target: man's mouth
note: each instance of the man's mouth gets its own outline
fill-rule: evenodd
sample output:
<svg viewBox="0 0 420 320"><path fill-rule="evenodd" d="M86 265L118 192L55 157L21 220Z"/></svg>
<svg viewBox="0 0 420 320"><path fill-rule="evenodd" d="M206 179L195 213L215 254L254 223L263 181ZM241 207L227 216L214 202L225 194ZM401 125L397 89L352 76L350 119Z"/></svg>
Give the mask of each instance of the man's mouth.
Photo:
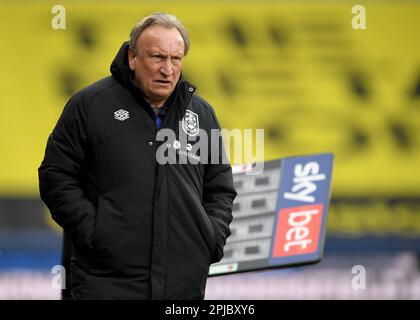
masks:
<svg viewBox="0 0 420 320"><path fill-rule="evenodd" d="M168 80L155 80L155 82L162 84L170 84L170 81Z"/></svg>

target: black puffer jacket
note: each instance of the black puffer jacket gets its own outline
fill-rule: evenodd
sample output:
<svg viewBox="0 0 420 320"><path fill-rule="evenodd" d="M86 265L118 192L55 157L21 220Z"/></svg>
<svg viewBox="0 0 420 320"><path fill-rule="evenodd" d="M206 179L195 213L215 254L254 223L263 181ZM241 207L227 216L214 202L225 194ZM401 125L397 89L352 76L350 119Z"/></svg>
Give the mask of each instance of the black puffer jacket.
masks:
<svg viewBox="0 0 420 320"><path fill-rule="evenodd" d="M130 70L127 64L127 45L125 42L111 65L112 76L103 79L78 92L70 99L48 141L44 159L39 169L40 195L50 210L53 218L64 230L64 265L69 273L68 283L72 299L203 299L209 265L222 259L226 239L230 234L229 225L232 219L232 204L236 194L233 184L230 164L159 164L156 159L156 150L162 143L156 139L157 130L149 107L138 90L130 81ZM186 81L180 80L171 98L171 103L164 121L164 128L173 129L177 136L184 117L189 114L190 133L199 127L210 134L210 130L220 128L213 110L208 103L194 94L195 88ZM185 150L186 146L181 143L180 150ZM175 141L164 141L167 146Z"/></svg>

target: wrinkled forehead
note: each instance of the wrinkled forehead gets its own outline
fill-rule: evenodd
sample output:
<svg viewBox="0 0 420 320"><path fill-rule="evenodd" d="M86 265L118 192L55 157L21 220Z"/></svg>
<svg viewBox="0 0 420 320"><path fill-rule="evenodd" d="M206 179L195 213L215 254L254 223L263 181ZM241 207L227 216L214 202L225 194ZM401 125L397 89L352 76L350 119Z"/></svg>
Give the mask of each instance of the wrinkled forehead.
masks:
<svg viewBox="0 0 420 320"><path fill-rule="evenodd" d="M175 27L170 29L159 25L154 25L144 30L137 40L137 47L141 49L142 48L146 50L157 50L163 53L180 54L184 54L184 41L179 31Z"/></svg>

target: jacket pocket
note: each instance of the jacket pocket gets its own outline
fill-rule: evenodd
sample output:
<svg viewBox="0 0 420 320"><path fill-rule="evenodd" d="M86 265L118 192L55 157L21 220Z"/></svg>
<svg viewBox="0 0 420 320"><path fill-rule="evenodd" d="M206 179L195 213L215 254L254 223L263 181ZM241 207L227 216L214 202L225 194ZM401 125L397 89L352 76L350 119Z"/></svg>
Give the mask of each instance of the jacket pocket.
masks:
<svg viewBox="0 0 420 320"><path fill-rule="evenodd" d="M100 243L100 238L102 233L101 228L102 228L101 223L104 207L104 202L103 198L99 195L97 202L95 217L94 230L93 229L92 246L93 250L96 254L98 252L101 246Z"/></svg>
<svg viewBox="0 0 420 320"><path fill-rule="evenodd" d="M201 204L199 211L206 231L205 233L205 237L206 243L209 249L210 257L210 259L213 255L216 249L216 237L214 228L212 223L211 222L209 217L205 211L204 207Z"/></svg>

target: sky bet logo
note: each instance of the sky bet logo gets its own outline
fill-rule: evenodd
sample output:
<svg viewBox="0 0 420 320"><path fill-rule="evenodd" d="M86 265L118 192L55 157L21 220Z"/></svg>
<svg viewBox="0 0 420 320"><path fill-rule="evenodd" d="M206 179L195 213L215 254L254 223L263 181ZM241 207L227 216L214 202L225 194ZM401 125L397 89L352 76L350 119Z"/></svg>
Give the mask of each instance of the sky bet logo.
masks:
<svg viewBox="0 0 420 320"><path fill-rule="evenodd" d="M316 260L321 258L323 246L323 236L325 232L326 216L329 199L329 190L332 162L332 154L323 154L301 158L285 158L282 167L282 177L280 185L280 191L277 208L277 213L272 242L271 258L271 262L277 264L282 260L291 263L306 262L312 260Z"/></svg>
<svg viewBox="0 0 420 320"><path fill-rule="evenodd" d="M294 169L294 174L292 192L285 192L283 196L285 199L294 200L300 201L308 203L314 203L315 199L312 193L316 191L317 187L316 182L319 181L325 180L325 174L319 174L319 164L316 162L310 162L305 165L297 164Z"/></svg>
<svg viewBox="0 0 420 320"><path fill-rule="evenodd" d="M275 243L273 255L276 257L300 254L311 253L316 251L318 246L319 231L321 222L321 218L323 209L323 205L295 207L280 210L280 217L279 222L277 225L276 235L278 235L278 239Z"/></svg>

